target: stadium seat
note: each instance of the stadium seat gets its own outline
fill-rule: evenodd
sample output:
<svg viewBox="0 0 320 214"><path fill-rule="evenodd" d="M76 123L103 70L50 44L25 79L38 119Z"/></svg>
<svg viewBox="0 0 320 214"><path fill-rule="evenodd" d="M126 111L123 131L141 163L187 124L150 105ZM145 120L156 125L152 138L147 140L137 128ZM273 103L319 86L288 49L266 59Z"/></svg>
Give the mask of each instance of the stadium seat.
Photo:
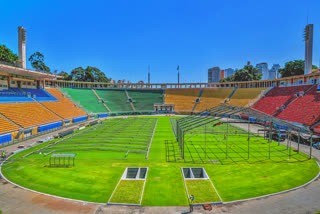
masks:
<svg viewBox="0 0 320 214"><path fill-rule="evenodd" d="M228 98L231 93L232 93L234 89L204 89L202 94L200 98L200 102L198 103L196 107L195 112L200 112L206 110L207 108L211 108L218 105L223 104L225 99Z"/></svg>
<svg viewBox="0 0 320 214"><path fill-rule="evenodd" d="M27 103L12 103L0 104L0 113L15 123L25 128L37 125L49 123L61 120L61 118L60 118L36 102L31 102Z"/></svg>
<svg viewBox="0 0 320 214"><path fill-rule="evenodd" d="M229 103L230 105L244 107L248 106L250 101L254 101L263 91L269 89L267 88L237 88L235 92L231 97Z"/></svg>
<svg viewBox="0 0 320 214"><path fill-rule="evenodd" d="M278 109L284 105L289 103L296 98L295 95L296 94L301 91L305 91L311 87L311 85L302 85L304 86L299 86L279 87L275 87L268 92L264 97L257 101L253 107L254 108L267 114L272 115L278 111Z"/></svg>
<svg viewBox="0 0 320 214"><path fill-rule="evenodd" d="M159 104L163 103L163 99L162 94L163 94L163 90L127 90L129 97L131 97L133 101L133 104L135 108L137 111L142 110L146 110L153 111L154 109L154 104Z"/></svg>
<svg viewBox="0 0 320 214"><path fill-rule="evenodd" d="M133 111L129 101L128 100L127 96L124 90L109 90L95 89L96 93L103 99L112 112L126 112Z"/></svg>
<svg viewBox="0 0 320 214"><path fill-rule="evenodd" d="M0 118L0 134L3 133L10 131L14 131L19 129L19 127L11 123L5 119L1 117Z"/></svg>
<svg viewBox="0 0 320 214"><path fill-rule="evenodd" d="M165 104L173 104L174 106L174 110L183 113L183 112L187 113L192 111L195 105L197 99L200 93L201 89L166 89L165 94Z"/></svg>
<svg viewBox="0 0 320 214"><path fill-rule="evenodd" d="M106 112L107 111L105 107L103 105L98 99L91 89L76 89L66 88L62 88L61 90L71 96L71 98L78 102L83 106L81 107L85 109L89 112L96 113Z"/></svg>
<svg viewBox="0 0 320 214"><path fill-rule="evenodd" d="M41 103L53 112L55 113L64 119L72 118L77 117L88 115L83 110L75 106L75 104L67 98L63 96L63 94L57 89L46 89L49 93L57 99L60 101L52 102L41 102Z"/></svg>
<svg viewBox="0 0 320 214"><path fill-rule="evenodd" d="M277 117L281 119L289 121L303 124L307 125L311 125L320 120L320 94L317 93L317 86L314 86L303 96L298 97L298 98L284 109Z"/></svg>

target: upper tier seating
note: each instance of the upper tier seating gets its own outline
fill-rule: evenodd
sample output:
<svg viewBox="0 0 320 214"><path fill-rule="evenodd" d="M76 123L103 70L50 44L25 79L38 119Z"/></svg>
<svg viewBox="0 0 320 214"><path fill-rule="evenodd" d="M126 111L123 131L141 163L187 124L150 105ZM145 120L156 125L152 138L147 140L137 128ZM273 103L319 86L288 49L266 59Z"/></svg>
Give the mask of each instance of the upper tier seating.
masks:
<svg viewBox="0 0 320 214"><path fill-rule="evenodd" d="M0 113L2 114L15 123L25 128L33 126L52 122L61 120L61 118L60 118L36 102L30 102L28 103L12 103L0 104Z"/></svg>
<svg viewBox="0 0 320 214"><path fill-rule="evenodd" d="M83 110L75 106L75 104L71 101L65 97L63 95L58 89L46 89L50 94L59 100L60 101L54 102L41 102L41 104L42 104L55 113L64 119L72 118L77 117L84 116L87 114Z"/></svg>
<svg viewBox="0 0 320 214"><path fill-rule="evenodd" d="M229 96L233 91L235 89L204 89L204 90L200 98L200 102L198 103L196 107L195 112L200 112L206 110L207 108L211 108L218 105L223 104L224 100L229 97Z"/></svg>
<svg viewBox="0 0 320 214"><path fill-rule="evenodd" d="M200 93L201 89L166 89L165 94L165 104L174 104L174 109L175 111L184 112L190 112L192 111L198 97Z"/></svg>
<svg viewBox="0 0 320 214"><path fill-rule="evenodd" d="M22 88L22 90L28 94L32 95L36 100L41 101L57 101L57 99L52 96L44 90L42 89L36 89L26 88Z"/></svg>
<svg viewBox="0 0 320 214"><path fill-rule="evenodd" d="M3 133L10 131L14 131L19 129L19 127L11 123L5 119L1 117L0 118L0 134Z"/></svg>
<svg viewBox="0 0 320 214"><path fill-rule="evenodd" d="M278 118L285 120L303 124L310 125L314 124L316 122L320 119L320 94L317 93L317 86L315 85L303 96L299 97L280 113L277 117Z"/></svg>
<svg viewBox="0 0 320 214"><path fill-rule="evenodd" d="M100 103L98 99L91 89L77 89L65 88L60 89L65 92L69 95L76 101L80 102L84 109L88 110L89 112L96 113L107 112L107 110L102 103Z"/></svg>
<svg viewBox="0 0 320 214"><path fill-rule="evenodd" d="M112 112L116 112L133 111L133 110L128 99L126 94L124 90L107 90L97 89L95 90L101 99L102 98L105 102L106 104Z"/></svg>
<svg viewBox="0 0 320 214"><path fill-rule="evenodd" d="M131 97L133 101L133 104L136 110L148 110L153 111L154 109L154 105L155 103L159 104L163 103L163 98L162 93L163 95L163 90L127 90L129 97Z"/></svg>
<svg viewBox="0 0 320 214"><path fill-rule="evenodd" d="M33 102L35 101L30 98L26 97L24 93L18 88L7 88L9 89L0 90L0 103L11 103L28 102Z"/></svg>
<svg viewBox="0 0 320 214"><path fill-rule="evenodd" d="M246 107L249 103L252 99L253 100L259 96L263 90L265 90L268 88L238 88L231 97L229 103L230 105L237 106Z"/></svg>
<svg viewBox="0 0 320 214"><path fill-rule="evenodd" d="M267 114L272 115L278 111L278 109L284 105L286 105L291 101L295 99L295 94L296 94L301 91L306 91L307 89L311 87L311 85L302 85L304 86L299 86L279 87L275 87L268 92L265 96L258 101L257 101L253 107L254 108Z"/></svg>

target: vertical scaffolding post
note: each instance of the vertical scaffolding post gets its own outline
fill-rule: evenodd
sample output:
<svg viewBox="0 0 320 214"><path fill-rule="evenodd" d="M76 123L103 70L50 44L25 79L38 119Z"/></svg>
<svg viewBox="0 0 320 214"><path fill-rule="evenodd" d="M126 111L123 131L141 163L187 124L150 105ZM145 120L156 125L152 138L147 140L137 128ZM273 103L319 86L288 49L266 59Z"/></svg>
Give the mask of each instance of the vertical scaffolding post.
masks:
<svg viewBox="0 0 320 214"><path fill-rule="evenodd" d="M300 140L300 130L299 128L298 137L298 145L297 154L299 154Z"/></svg>
<svg viewBox="0 0 320 214"><path fill-rule="evenodd" d="M249 119L248 128L248 160L249 158L249 154L250 150L249 152L250 138L250 121Z"/></svg>
<svg viewBox="0 0 320 214"><path fill-rule="evenodd" d="M312 155L312 151L313 141L313 136L311 132L310 146L310 155L309 159L311 159Z"/></svg>
<svg viewBox="0 0 320 214"><path fill-rule="evenodd" d="M205 159L206 161L207 153L207 147L206 142L207 144L206 138L206 133L207 135L206 131L207 133L206 128L206 123L205 125Z"/></svg>
<svg viewBox="0 0 320 214"><path fill-rule="evenodd" d="M228 135L229 127L228 129L229 125L228 121L229 122L228 118L227 117L227 129L226 142L226 160L228 157Z"/></svg>
<svg viewBox="0 0 320 214"><path fill-rule="evenodd" d="M291 157L291 139L290 141L291 132L288 131L288 139L290 144L289 149L289 161Z"/></svg>
<svg viewBox="0 0 320 214"><path fill-rule="evenodd" d="M269 137L268 141L269 145L269 159L271 159L271 143L272 131L273 127L273 123L272 120L270 125L269 132Z"/></svg>

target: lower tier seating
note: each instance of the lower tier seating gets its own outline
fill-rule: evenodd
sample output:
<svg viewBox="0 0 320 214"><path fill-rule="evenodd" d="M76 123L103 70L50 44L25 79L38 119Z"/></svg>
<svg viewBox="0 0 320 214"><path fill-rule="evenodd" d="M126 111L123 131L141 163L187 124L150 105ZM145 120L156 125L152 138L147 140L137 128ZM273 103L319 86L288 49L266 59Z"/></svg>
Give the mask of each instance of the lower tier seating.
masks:
<svg viewBox="0 0 320 214"><path fill-rule="evenodd" d="M124 90L107 90L97 89L95 90L101 99L102 98L105 102L106 104L112 112L118 112L133 111L127 96Z"/></svg>
<svg viewBox="0 0 320 214"><path fill-rule="evenodd" d="M18 130L19 128L19 127L11 123L5 119L1 117L0 118L0 134L3 133L10 131Z"/></svg>
<svg viewBox="0 0 320 214"><path fill-rule="evenodd" d="M200 93L201 89L167 89L165 92L165 104L173 104L174 106L174 110L176 111L187 112L191 112L194 106L195 106L196 100L198 97Z"/></svg>
<svg viewBox="0 0 320 214"><path fill-rule="evenodd" d="M55 121L59 121L62 119L57 116L36 102L31 102L29 103L12 103L0 104L0 113L15 123L25 128L37 125L54 122Z"/></svg>
<svg viewBox="0 0 320 214"><path fill-rule="evenodd" d="M57 89L46 89L50 94L59 100L60 101L52 102L41 102L41 103L53 112L55 113L64 119L72 118L77 117L88 115L83 110L75 106L75 104L67 98L63 96L63 94Z"/></svg>
<svg viewBox="0 0 320 214"><path fill-rule="evenodd" d="M230 105L237 106L245 107L250 103L248 102L252 101L258 97L263 91L269 89L267 88L238 88L231 97L229 103Z"/></svg>
<svg viewBox="0 0 320 214"><path fill-rule="evenodd" d="M320 94L317 93L317 86L315 85L303 96L298 97L298 98L285 108L277 117L281 119L298 123L301 123L307 125L311 125L320 120Z"/></svg>
<svg viewBox="0 0 320 214"><path fill-rule="evenodd" d="M65 92L72 97L72 99L76 100L78 102L82 105L84 109L88 110L88 112L97 113L106 112L107 110L104 106L98 99L94 93L91 89L79 89L65 88L60 89Z"/></svg>
<svg viewBox="0 0 320 214"><path fill-rule="evenodd" d="M267 114L272 115L277 112L279 108L286 104L287 104L294 99L295 99L295 94L299 93L297 92L305 91L311 87L311 85L302 85L304 86L299 86L279 87L275 87L268 92L265 96L258 101L257 101L253 107L254 108Z"/></svg>
<svg viewBox="0 0 320 214"><path fill-rule="evenodd" d="M233 91L235 89L204 89L202 94L200 98L200 102L198 103L196 107L195 112L200 112L218 105L223 104L225 99L229 97L229 96Z"/></svg>
<svg viewBox="0 0 320 214"><path fill-rule="evenodd" d="M134 107L137 111L142 110L146 110L153 111L154 109L154 104L156 103L160 104L163 103L163 98L162 93L163 95L163 90L128 90L128 96L132 98Z"/></svg>

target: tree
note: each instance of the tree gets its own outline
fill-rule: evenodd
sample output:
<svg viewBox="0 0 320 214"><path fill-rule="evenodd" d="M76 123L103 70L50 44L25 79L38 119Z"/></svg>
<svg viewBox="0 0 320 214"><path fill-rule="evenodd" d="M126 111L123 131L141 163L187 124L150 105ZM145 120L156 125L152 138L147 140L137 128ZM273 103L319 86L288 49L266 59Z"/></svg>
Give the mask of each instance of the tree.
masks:
<svg viewBox="0 0 320 214"><path fill-rule="evenodd" d="M29 59L30 62L32 67L37 71L38 71L51 74L50 69L49 67L45 65L44 60L44 55L39 52L35 52L37 53L32 54Z"/></svg>
<svg viewBox="0 0 320 214"><path fill-rule="evenodd" d="M62 71L59 73L56 74L63 77L63 80L71 80L72 78L73 77L66 72Z"/></svg>
<svg viewBox="0 0 320 214"><path fill-rule="evenodd" d="M304 70L305 62L304 60L293 60L295 61L290 61L286 63L285 62L285 67L281 69L279 69L279 73L281 74L281 77L287 77L299 75L303 75L304 74ZM313 65L312 64L312 69L317 69L317 66Z"/></svg>
<svg viewBox="0 0 320 214"><path fill-rule="evenodd" d="M244 68L237 71L232 75L226 78L220 80L220 82L233 82L248 81L261 80L262 76L262 74L260 73L258 73L257 69L250 65L245 65Z"/></svg>
<svg viewBox="0 0 320 214"><path fill-rule="evenodd" d="M99 69L95 67L87 66L87 68L85 69L81 67L76 68L71 71L72 80L73 78L75 81L92 82L110 82L110 80L106 77L104 73L99 70Z"/></svg>
<svg viewBox="0 0 320 214"><path fill-rule="evenodd" d="M9 63L13 64L19 59L17 55L15 54L8 48L4 45L0 45L0 61Z"/></svg>

